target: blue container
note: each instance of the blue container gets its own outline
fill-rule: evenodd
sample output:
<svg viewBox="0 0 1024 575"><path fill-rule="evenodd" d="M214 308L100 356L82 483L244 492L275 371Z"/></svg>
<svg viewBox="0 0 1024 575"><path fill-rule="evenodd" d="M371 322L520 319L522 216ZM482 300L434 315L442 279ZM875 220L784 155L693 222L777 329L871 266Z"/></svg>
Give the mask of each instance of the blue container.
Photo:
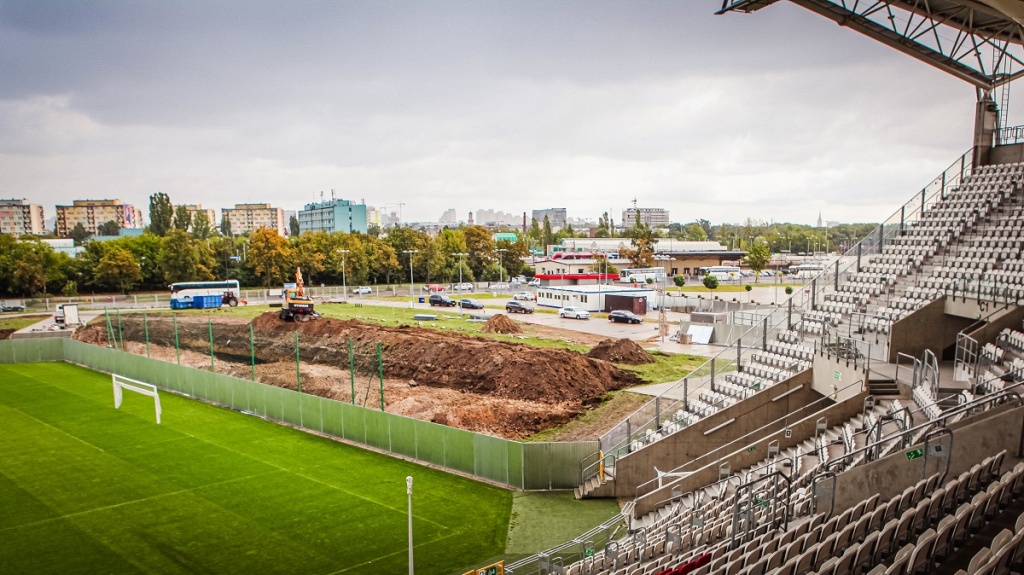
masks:
<svg viewBox="0 0 1024 575"><path fill-rule="evenodd" d="M170 300L170 308L173 310L190 309L192 306L192 302L191 298L175 298Z"/></svg>
<svg viewBox="0 0 1024 575"><path fill-rule="evenodd" d="M193 298L193 308L200 309L212 309L221 307L222 303L222 297L218 295L206 295L202 296L197 296Z"/></svg>

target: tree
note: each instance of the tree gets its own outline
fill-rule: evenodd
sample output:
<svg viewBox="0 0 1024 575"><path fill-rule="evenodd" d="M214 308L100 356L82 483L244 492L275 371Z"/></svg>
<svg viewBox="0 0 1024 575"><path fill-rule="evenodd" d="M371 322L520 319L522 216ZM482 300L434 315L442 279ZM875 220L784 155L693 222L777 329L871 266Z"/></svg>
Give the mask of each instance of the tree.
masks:
<svg viewBox="0 0 1024 575"><path fill-rule="evenodd" d="M174 228L187 232L191 226L192 222L192 213L183 205L179 205L174 208L173 224Z"/></svg>
<svg viewBox="0 0 1024 575"><path fill-rule="evenodd" d="M45 291L45 272L41 261L37 258L30 258L28 259L20 259L15 262L13 273L13 285L25 295L31 296Z"/></svg>
<svg viewBox="0 0 1024 575"><path fill-rule="evenodd" d="M110 220L97 226L98 235L105 236L116 236L119 234L120 226L118 222L114 220Z"/></svg>
<svg viewBox="0 0 1024 575"><path fill-rule="evenodd" d="M300 236L300 228L298 220L296 215L291 215L289 221L289 231L291 236Z"/></svg>
<svg viewBox="0 0 1024 575"><path fill-rule="evenodd" d="M717 278L710 274L706 274L703 279L702 282L705 287L710 290L716 290L719 286L719 282Z"/></svg>
<svg viewBox="0 0 1024 575"><path fill-rule="evenodd" d="M205 210L198 210L193 214L192 221L193 237L204 240L209 239L212 233L212 223L210 220L209 216Z"/></svg>
<svg viewBox="0 0 1024 575"><path fill-rule="evenodd" d="M294 255L286 239L280 236L277 230L261 227L250 233L247 266L255 272L256 276L265 280L268 290L277 281L281 281L288 276L289 271L294 269L293 260Z"/></svg>
<svg viewBox="0 0 1024 575"><path fill-rule="evenodd" d="M640 268L653 267L654 263L654 244L657 234L650 226L641 222L639 212L637 212L637 217L634 226L629 230L628 235L631 240L632 249L625 249L623 255L630 260L633 267Z"/></svg>
<svg viewBox="0 0 1024 575"><path fill-rule="evenodd" d="M597 227L594 234L594 237L599 238L604 238L611 237L610 226L610 219L607 212L604 212L599 218Z"/></svg>
<svg viewBox="0 0 1024 575"><path fill-rule="evenodd" d="M507 280L508 276L504 276L503 268L496 262L492 262L486 266L478 276L483 281L490 281L488 282Z"/></svg>
<svg viewBox="0 0 1024 575"><path fill-rule="evenodd" d="M673 279L674 284L678 287L684 287L686 280L684 274L676 274Z"/></svg>
<svg viewBox="0 0 1024 575"><path fill-rule="evenodd" d="M117 288L124 294L142 280L141 268L135 258L126 249L116 248L107 253L100 261L96 271L97 281L108 286Z"/></svg>
<svg viewBox="0 0 1024 575"><path fill-rule="evenodd" d="M684 227L680 230L679 237L682 239L690 241L707 241L709 238L704 228L699 223L695 222Z"/></svg>
<svg viewBox="0 0 1024 575"><path fill-rule="evenodd" d="M744 259L746 263L755 273L755 283L759 280L762 271L767 267L770 262L771 256L771 252L767 243L763 241L756 241L749 249Z"/></svg>
<svg viewBox="0 0 1024 575"><path fill-rule="evenodd" d="M713 230L710 220L698 218L695 222L704 230L706 238L710 240L715 240L716 238L713 234Z"/></svg>
<svg viewBox="0 0 1024 575"><path fill-rule="evenodd" d="M382 231L380 225L375 223L369 223L367 229L367 235L375 237L380 237Z"/></svg>
<svg viewBox="0 0 1024 575"><path fill-rule="evenodd" d="M543 221L541 236L541 246L546 250L548 246L554 243L554 236L549 218L546 214Z"/></svg>
<svg viewBox="0 0 1024 575"><path fill-rule="evenodd" d="M468 254L467 262L477 277L483 277L483 270L496 261L495 245L490 232L482 226L468 226L463 231L465 247Z"/></svg>
<svg viewBox="0 0 1024 575"><path fill-rule="evenodd" d="M230 219L226 217L222 217L222 219L220 227L221 235L228 237L232 236L232 231Z"/></svg>
<svg viewBox="0 0 1024 575"><path fill-rule="evenodd" d="M78 222L70 232L69 235L74 241L74 246L81 246L92 234L85 228L81 222Z"/></svg>
<svg viewBox="0 0 1024 575"><path fill-rule="evenodd" d="M150 196L149 206L150 226L150 232L162 238L172 226L173 208L169 197L166 193L158 192Z"/></svg>
<svg viewBox="0 0 1024 575"><path fill-rule="evenodd" d="M73 280L68 280L62 289L62 294L66 297L74 297L78 295L78 289L77 282Z"/></svg>
<svg viewBox="0 0 1024 575"><path fill-rule="evenodd" d="M159 252L159 266L167 283L187 281L213 280L213 275L211 271L212 261L212 254L207 262L201 250L205 250L205 245L196 243L185 231L178 229L171 229L162 240Z"/></svg>

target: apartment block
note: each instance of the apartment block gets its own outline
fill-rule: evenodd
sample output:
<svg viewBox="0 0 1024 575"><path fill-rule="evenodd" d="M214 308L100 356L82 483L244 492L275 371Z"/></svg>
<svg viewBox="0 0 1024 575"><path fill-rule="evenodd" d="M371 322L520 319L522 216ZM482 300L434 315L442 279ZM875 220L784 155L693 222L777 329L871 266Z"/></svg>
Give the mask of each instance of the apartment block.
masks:
<svg viewBox="0 0 1024 575"><path fill-rule="evenodd" d="M57 236L66 238L79 222L90 234L99 235L98 227L106 222L113 221L117 223L120 228L143 228L144 224L141 211L132 205L115 199L111 200L75 200L72 205L56 205L57 217Z"/></svg>
<svg viewBox="0 0 1024 575"><path fill-rule="evenodd" d="M281 236L287 235L283 209L271 207L269 203L251 204L235 204L235 208L222 208L222 218L230 221L231 233L235 235L247 233L262 227L277 230Z"/></svg>
<svg viewBox="0 0 1024 575"><path fill-rule="evenodd" d="M47 232L44 225L44 214L42 205L29 204L26 199L0 199L0 233L9 234L15 237L23 235L41 235Z"/></svg>
<svg viewBox="0 0 1024 575"><path fill-rule="evenodd" d="M204 211L212 227L217 227L216 211L213 209L204 209L201 204L186 204L179 206L175 206L174 209L185 208L189 213L194 222L195 213Z"/></svg>
<svg viewBox="0 0 1024 575"><path fill-rule="evenodd" d="M298 217L300 234L307 231L341 232L348 233L357 232L366 234L367 230L367 208L365 204L356 204L348 200L338 199L323 202L306 204L303 210L299 210Z"/></svg>
<svg viewBox="0 0 1024 575"><path fill-rule="evenodd" d="M667 227L670 223L668 210L661 208L638 208L635 207L626 209L622 213L621 225L626 228L634 226L636 222L637 214L639 213L641 223L653 228L660 228Z"/></svg>
<svg viewBox="0 0 1024 575"><path fill-rule="evenodd" d="M567 212L566 208L547 208L549 209L532 210L532 218L537 221L542 226L545 216L547 216L552 229L556 231L565 227L567 220Z"/></svg>

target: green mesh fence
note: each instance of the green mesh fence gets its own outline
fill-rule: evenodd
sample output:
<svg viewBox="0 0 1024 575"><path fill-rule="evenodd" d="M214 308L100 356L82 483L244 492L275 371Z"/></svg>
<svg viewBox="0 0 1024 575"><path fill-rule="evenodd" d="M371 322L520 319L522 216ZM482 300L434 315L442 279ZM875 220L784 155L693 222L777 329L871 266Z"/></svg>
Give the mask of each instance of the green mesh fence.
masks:
<svg viewBox="0 0 1024 575"><path fill-rule="evenodd" d="M516 488L537 490L573 488L580 483L580 462L599 448L597 442L547 443L521 443L382 412L373 407L364 407L256 382L208 370L183 366L126 352L63 338L0 341L0 363L66 361L104 372L114 373L156 385L161 388L209 401L234 409L319 432L342 439Z"/></svg>

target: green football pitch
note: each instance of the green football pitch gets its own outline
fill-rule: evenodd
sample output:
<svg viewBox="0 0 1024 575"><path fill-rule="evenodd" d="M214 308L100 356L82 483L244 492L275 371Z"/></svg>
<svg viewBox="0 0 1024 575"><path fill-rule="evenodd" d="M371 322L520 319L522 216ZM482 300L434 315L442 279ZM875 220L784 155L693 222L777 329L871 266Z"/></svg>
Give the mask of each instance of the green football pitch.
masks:
<svg viewBox="0 0 1024 575"><path fill-rule="evenodd" d="M110 376L62 363L0 365L0 571L7 573L169 573L398 574L408 572L406 476L413 476L413 519L416 573L449 574L504 554L513 497L506 490L388 457L168 393L161 393L162 425L155 424L153 399L126 391L123 408L115 411Z"/></svg>

